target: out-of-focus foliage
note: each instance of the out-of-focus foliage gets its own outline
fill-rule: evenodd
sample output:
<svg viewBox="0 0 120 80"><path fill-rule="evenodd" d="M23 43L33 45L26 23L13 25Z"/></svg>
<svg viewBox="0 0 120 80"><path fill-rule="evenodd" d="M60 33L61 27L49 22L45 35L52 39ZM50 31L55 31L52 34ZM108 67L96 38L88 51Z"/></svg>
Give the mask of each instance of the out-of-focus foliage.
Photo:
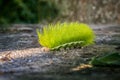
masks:
<svg viewBox="0 0 120 80"><path fill-rule="evenodd" d="M39 21L46 20L50 21L54 19L56 17L57 17L59 12L58 7L55 3L55 0L39 0L38 3L38 15Z"/></svg>
<svg viewBox="0 0 120 80"><path fill-rule="evenodd" d="M88 23L100 23L104 24L109 23L120 23L120 8L119 10L120 4L120 0L0 0L0 24L11 23L38 23L42 21L50 22L53 21L57 22L60 21L64 22L65 21L76 21Z"/></svg>
<svg viewBox="0 0 120 80"><path fill-rule="evenodd" d="M50 19L48 20L55 18L57 16L58 12L56 5L51 1L47 0L0 0L0 24L15 23L38 23L38 22L43 20L46 19Z"/></svg>
<svg viewBox="0 0 120 80"><path fill-rule="evenodd" d="M37 18L38 20L37 15L37 11L36 7L35 9L36 5L37 2L33 0L27 0L29 1L25 0L6 0L8 1L4 0L1 0L1 2L0 9L1 7L0 11L1 10L0 17L0 21L1 25L3 22L3 24L8 23L33 23L37 22Z"/></svg>

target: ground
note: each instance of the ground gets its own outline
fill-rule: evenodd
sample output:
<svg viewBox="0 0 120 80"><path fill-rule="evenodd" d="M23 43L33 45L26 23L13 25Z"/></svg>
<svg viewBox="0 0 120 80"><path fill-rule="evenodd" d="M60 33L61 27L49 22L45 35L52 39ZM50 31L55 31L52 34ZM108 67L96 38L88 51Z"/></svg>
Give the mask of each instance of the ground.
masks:
<svg viewBox="0 0 120 80"><path fill-rule="evenodd" d="M5 33L0 33L0 54L1 58L0 63L0 80L26 80L41 79L50 80L48 79L57 80L64 80L68 79L73 80L97 80L95 79L102 80L119 80L120 73L120 69L118 66L117 68L111 67L92 67L89 63L89 62L93 56L97 56L114 52L120 52L120 25L90 25L91 27L94 31L96 35L95 44L79 49L74 48L65 50L63 48L59 51L42 52L41 49L42 46L40 46L37 40L36 29L36 28L40 28L40 30L42 26L38 25L12 25L14 26L9 29L9 32ZM2 57L6 56L9 58L2 58Z"/></svg>

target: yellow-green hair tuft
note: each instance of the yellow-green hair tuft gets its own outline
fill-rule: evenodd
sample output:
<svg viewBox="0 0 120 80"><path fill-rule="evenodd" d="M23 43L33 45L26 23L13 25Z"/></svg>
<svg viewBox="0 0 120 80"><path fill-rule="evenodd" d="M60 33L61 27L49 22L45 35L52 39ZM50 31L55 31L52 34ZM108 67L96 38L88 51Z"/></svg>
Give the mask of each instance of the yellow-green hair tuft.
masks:
<svg viewBox="0 0 120 80"><path fill-rule="evenodd" d="M79 42L78 43L78 45L81 41L82 42L80 46L83 47L81 46L86 46L94 43L94 40L95 36L93 31L88 25L83 23L73 22L69 23L65 22L66 23L61 23L51 24L47 26L45 26L43 27L43 31L40 32L38 29L37 32L39 40L38 40L41 45L48 48L53 49L60 46L70 44Z"/></svg>

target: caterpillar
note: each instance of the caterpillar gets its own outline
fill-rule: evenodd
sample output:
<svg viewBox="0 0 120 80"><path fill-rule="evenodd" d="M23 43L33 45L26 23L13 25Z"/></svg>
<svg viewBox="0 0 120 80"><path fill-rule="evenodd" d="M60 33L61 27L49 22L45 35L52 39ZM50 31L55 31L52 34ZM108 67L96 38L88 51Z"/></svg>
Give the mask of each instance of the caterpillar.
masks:
<svg viewBox="0 0 120 80"><path fill-rule="evenodd" d="M95 36L93 30L87 25L83 23L76 22L66 23L68 22L60 23L59 22L55 24L49 24L48 26L44 26L42 31L41 31L38 29L37 28L38 41L40 44L41 45L44 47L48 48L50 50L59 50L61 48L65 48L63 49L67 48L79 46L80 47L86 46L90 45L94 43L94 40Z"/></svg>

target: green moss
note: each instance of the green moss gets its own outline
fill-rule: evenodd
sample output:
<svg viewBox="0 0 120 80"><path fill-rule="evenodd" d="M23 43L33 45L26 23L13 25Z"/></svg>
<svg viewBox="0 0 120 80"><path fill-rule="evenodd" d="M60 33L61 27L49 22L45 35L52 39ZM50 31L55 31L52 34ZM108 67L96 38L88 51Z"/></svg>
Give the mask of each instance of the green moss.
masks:
<svg viewBox="0 0 120 80"><path fill-rule="evenodd" d="M76 44L82 42L80 45L81 46L86 46L91 44L95 42L94 41L95 36L93 30L87 25L83 23L74 22L68 23L64 22L66 23L49 24L51 25L45 26L44 26L43 30L41 33L38 29L37 32L39 40L39 42L42 46L47 47L51 49L53 49L60 46L72 43L74 44L74 43Z"/></svg>

